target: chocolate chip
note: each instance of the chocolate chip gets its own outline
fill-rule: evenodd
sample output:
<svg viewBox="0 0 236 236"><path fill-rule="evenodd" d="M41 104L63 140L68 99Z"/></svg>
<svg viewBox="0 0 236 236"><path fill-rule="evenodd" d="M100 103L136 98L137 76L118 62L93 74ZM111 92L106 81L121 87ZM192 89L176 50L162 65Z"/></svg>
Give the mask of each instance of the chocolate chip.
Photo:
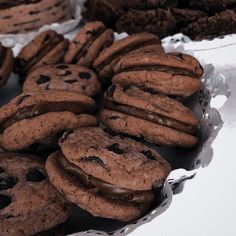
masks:
<svg viewBox="0 0 236 236"><path fill-rule="evenodd" d="M52 79L49 77L44 75L40 75L39 79L37 80L37 84L43 84L48 82Z"/></svg>
<svg viewBox="0 0 236 236"><path fill-rule="evenodd" d="M105 164L104 163L99 157L95 156L91 156L87 157L83 157L80 161L85 162L89 162L97 164L103 167L105 167Z"/></svg>
<svg viewBox="0 0 236 236"><path fill-rule="evenodd" d="M67 76L72 74L72 72L67 70L66 72L65 70L65 74L64 72L63 76Z"/></svg>
<svg viewBox="0 0 236 236"><path fill-rule="evenodd" d="M131 87L132 86L128 85L123 87L123 91L125 92L131 89Z"/></svg>
<svg viewBox="0 0 236 236"><path fill-rule="evenodd" d="M112 85L108 88L107 92L108 96L111 96L112 97L116 88L116 85Z"/></svg>
<svg viewBox="0 0 236 236"><path fill-rule="evenodd" d="M5 171L1 166L0 168L0 173L6 172Z"/></svg>
<svg viewBox="0 0 236 236"><path fill-rule="evenodd" d="M0 210L1 210L8 206L11 202L11 198L8 196L1 194L0 195Z"/></svg>
<svg viewBox="0 0 236 236"><path fill-rule="evenodd" d="M69 68L68 65L62 65L64 64L56 66L56 68L60 69L64 69L62 70L67 69Z"/></svg>
<svg viewBox="0 0 236 236"><path fill-rule="evenodd" d="M27 181L32 182L40 182L46 179L46 177L41 171L36 168L32 168L34 169L30 169L27 174L26 177Z"/></svg>
<svg viewBox="0 0 236 236"><path fill-rule="evenodd" d="M64 82L69 83L70 83L70 84L78 82L78 80L74 79L70 80L67 80Z"/></svg>
<svg viewBox="0 0 236 236"><path fill-rule="evenodd" d="M90 35L95 36L99 33L95 30L90 30L92 31L87 31L86 34L92 34Z"/></svg>
<svg viewBox="0 0 236 236"><path fill-rule="evenodd" d="M0 180L0 190L10 189L11 188L17 183L17 179L12 177L1 177Z"/></svg>
<svg viewBox="0 0 236 236"><path fill-rule="evenodd" d="M19 105L28 98L32 96L29 95L25 95L21 96L16 102L16 105Z"/></svg>
<svg viewBox="0 0 236 236"><path fill-rule="evenodd" d="M91 78L91 74L86 72L79 72L79 74L78 74L81 79L86 79L87 80Z"/></svg>
<svg viewBox="0 0 236 236"><path fill-rule="evenodd" d="M70 131L65 132L59 142L62 143L66 141L69 136L70 135L74 132L72 130L68 130Z"/></svg>
<svg viewBox="0 0 236 236"><path fill-rule="evenodd" d="M148 159L152 160L156 160L153 154L150 150L146 151L142 151L141 153L145 155Z"/></svg>
<svg viewBox="0 0 236 236"><path fill-rule="evenodd" d="M117 154L120 155L125 153L124 150L123 150L119 148L119 144L117 143L115 143L107 147L108 150Z"/></svg>
<svg viewBox="0 0 236 236"><path fill-rule="evenodd" d="M115 120L121 118L118 116L112 116L108 119L113 120Z"/></svg>

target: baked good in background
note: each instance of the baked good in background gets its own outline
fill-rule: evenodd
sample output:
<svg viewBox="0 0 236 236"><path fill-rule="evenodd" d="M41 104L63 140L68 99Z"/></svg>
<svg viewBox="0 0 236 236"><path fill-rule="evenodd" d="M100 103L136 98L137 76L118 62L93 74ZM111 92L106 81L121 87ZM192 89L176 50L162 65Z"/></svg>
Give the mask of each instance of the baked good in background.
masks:
<svg viewBox="0 0 236 236"><path fill-rule="evenodd" d="M183 1L179 0L173 1L163 0L151 1L127 1L105 0L87 0L84 6L88 9L83 14L85 21L101 20L110 27L113 27L114 31L123 32L130 34L142 32L146 32L153 33L162 38L178 33L184 33L194 39L198 40L206 38L209 39L227 34L236 33L236 18L235 16L236 2L231 0L216 1L212 0L195 0ZM217 27L218 23L221 27Z"/></svg>
<svg viewBox="0 0 236 236"><path fill-rule="evenodd" d="M70 0L10 0L0 0L0 34L14 34L25 33L36 30L45 25L46 25L58 22L59 23L66 21L72 18L72 11L70 3Z"/></svg>

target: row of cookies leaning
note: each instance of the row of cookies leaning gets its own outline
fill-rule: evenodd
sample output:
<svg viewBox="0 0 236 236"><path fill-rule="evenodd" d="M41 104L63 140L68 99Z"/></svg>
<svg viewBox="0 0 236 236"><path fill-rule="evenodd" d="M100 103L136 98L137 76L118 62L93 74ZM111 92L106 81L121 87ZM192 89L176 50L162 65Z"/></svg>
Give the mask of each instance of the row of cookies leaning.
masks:
<svg viewBox="0 0 236 236"><path fill-rule="evenodd" d="M190 56L178 53L166 54L161 46L160 40L152 34L142 33L131 36L113 43L113 32L107 29L99 22L85 24L74 40L70 43L60 35L52 31L42 33L22 49L15 61L15 72L27 77L23 87L23 93L0 108L0 121L1 127L0 146L7 151L21 151L25 152L46 149L58 150L50 155L46 163L47 174L54 187L69 201L88 211L93 215L126 221L136 220L147 212L155 201L155 195L163 185L171 169L168 163L154 150L139 142L118 134L125 134L145 140L153 144L171 145L185 147L191 147L197 144L197 138L193 135L197 128L199 122L192 112L174 97L187 98L198 91L202 85L199 79L204 71L197 60ZM95 114L97 107L93 97L98 94L102 86L105 90L112 81L112 85L106 90L102 109L99 109L101 121L110 129L97 128L98 122ZM62 222L68 215L68 208L62 208L67 210L62 214L57 213L57 221ZM14 159L20 165L24 165L25 161L18 161L20 155L0 154ZM0 210L6 210L12 200L8 199ZM3 173L12 171L4 161ZM1 197L9 198L5 190L0 189ZM4 218L6 226L12 224L8 218ZM28 185L25 179L21 185ZM19 226L21 231L27 230ZM48 229L50 224L43 227ZM35 233L36 229L31 230Z"/></svg>

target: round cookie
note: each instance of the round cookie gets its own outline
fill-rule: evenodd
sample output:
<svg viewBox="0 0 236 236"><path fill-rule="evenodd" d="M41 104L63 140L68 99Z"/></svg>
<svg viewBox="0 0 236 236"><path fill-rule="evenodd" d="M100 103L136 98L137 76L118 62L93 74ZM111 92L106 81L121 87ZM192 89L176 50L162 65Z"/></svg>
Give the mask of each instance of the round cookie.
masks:
<svg viewBox="0 0 236 236"><path fill-rule="evenodd" d="M59 63L62 59L69 44L69 40L64 38L63 35L61 35L52 30L48 30L39 34L38 36L23 48L15 59L14 72L20 75L26 75L33 70L39 67L46 65L51 65Z"/></svg>
<svg viewBox="0 0 236 236"><path fill-rule="evenodd" d="M61 133L68 130L83 126L97 125L97 121L95 117L89 114L94 110L95 106L94 100L91 98L81 94L64 91L55 91L51 90L49 91L39 91L24 93L13 99L7 104L0 108L0 146L6 150L15 151L29 148L33 144L42 144L50 146L51 143L56 143Z"/></svg>
<svg viewBox="0 0 236 236"><path fill-rule="evenodd" d="M87 95L88 96L94 96L99 93L101 89L101 85L98 79L96 74L91 70L87 68L82 66L62 64L58 64L56 65L44 66L34 70L33 72L29 74L24 83L23 88L24 92L30 91L45 90L59 90L75 92Z"/></svg>
<svg viewBox="0 0 236 236"><path fill-rule="evenodd" d="M94 62L93 64L93 68L99 73L100 77L103 81L105 81L112 78L113 73L113 69L115 65L122 56L131 53L136 50L145 47L152 45L161 45L161 42L158 37L152 34L146 33L138 33L140 34L135 34L125 38L117 41L107 48L102 51Z"/></svg>
<svg viewBox="0 0 236 236"><path fill-rule="evenodd" d="M2 87L6 82L10 76L13 68L13 53L11 49L12 48L7 48L2 45L0 41L0 87Z"/></svg>
<svg viewBox="0 0 236 236"><path fill-rule="evenodd" d="M170 166L158 153L144 145L136 141L118 136L112 136L99 128L81 128L64 134L60 141L61 152L55 153L50 156L46 163L46 168L50 179L53 185L70 201L75 203L95 216L117 219L123 221L128 221L135 220L146 212L154 200L155 190L162 187L170 171Z"/></svg>
<svg viewBox="0 0 236 236"><path fill-rule="evenodd" d="M126 86L114 85L110 87L105 95L106 99L105 106L105 110L101 111L100 116L103 123L111 129L119 133L124 133L132 136L144 138L147 141L156 144L170 145L174 146L189 147L195 146L197 143L197 138L192 135L197 128L199 121L190 110L181 103L164 95L152 94L148 92L145 92L134 86Z"/></svg>
<svg viewBox="0 0 236 236"><path fill-rule="evenodd" d="M124 86L129 85L134 85L144 90L146 90L152 93L161 93L173 96L177 96L186 97L190 96L198 91L202 88L202 81L198 78L203 74L203 70L200 64L196 59L191 56L179 53L168 53L164 54L148 53L139 54L131 55L127 55L121 58L114 68L115 75L112 79L113 84L120 84Z"/></svg>
<svg viewBox="0 0 236 236"><path fill-rule="evenodd" d="M113 31L110 29L106 29L102 22L100 22L96 21L96 22L87 23L79 32L76 36L74 40L70 43L67 51L64 57L64 62L68 64L75 64L90 67L101 51L109 46L113 43L114 38Z"/></svg>
<svg viewBox="0 0 236 236"><path fill-rule="evenodd" d="M2 236L28 236L36 234L43 231L46 231L66 221L70 213L71 206L54 188L49 181L44 169L44 165L37 157L20 154L6 153L0 153L0 177L1 181L0 188L0 212L1 216L0 221L0 230Z"/></svg>

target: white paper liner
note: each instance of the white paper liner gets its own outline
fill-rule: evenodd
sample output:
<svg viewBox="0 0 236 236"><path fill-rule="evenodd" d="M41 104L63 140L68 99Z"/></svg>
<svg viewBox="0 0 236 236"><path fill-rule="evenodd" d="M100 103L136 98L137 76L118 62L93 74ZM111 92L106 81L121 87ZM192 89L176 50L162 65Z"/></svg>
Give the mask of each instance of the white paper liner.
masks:
<svg viewBox="0 0 236 236"><path fill-rule="evenodd" d="M50 29L54 30L59 33L64 34L71 31L72 30L78 25L82 18L81 15L81 4L80 0L70 0L72 5L73 15L74 19L69 20L62 23L55 23L41 27L39 30L32 32L24 34L12 34L0 35L0 40L3 44L3 45L8 47L12 47L18 44L24 45L31 41L35 36L42 32Z"/></svg>

